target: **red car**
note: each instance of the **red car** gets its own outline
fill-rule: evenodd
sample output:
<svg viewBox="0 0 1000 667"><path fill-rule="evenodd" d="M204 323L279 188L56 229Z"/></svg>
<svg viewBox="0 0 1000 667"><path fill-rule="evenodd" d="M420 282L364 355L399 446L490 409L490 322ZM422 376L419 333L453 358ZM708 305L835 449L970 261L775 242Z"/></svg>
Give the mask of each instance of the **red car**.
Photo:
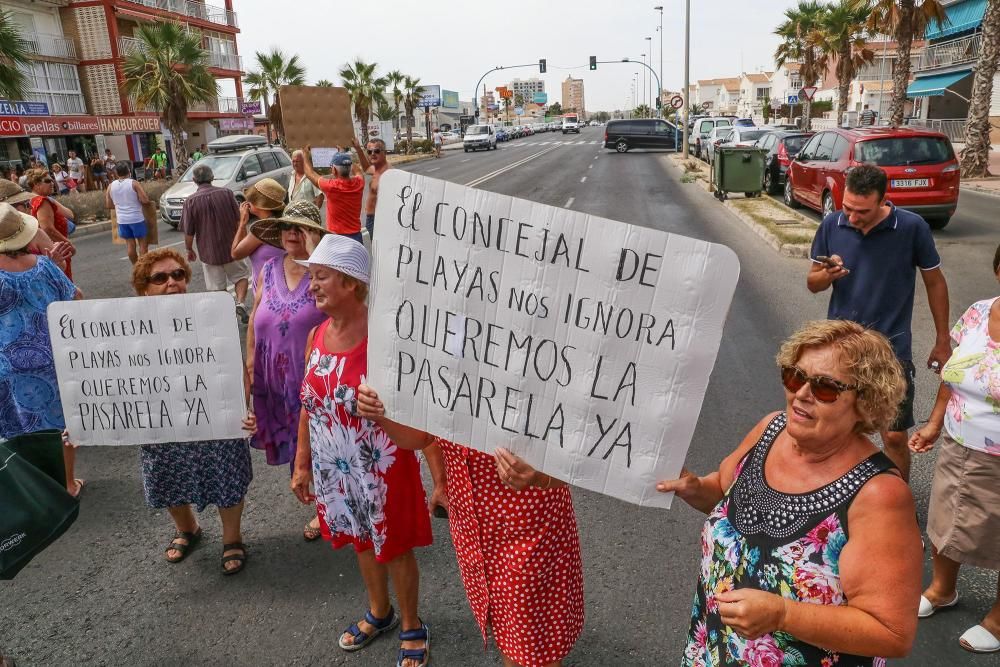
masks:
<svg viewBox="0 0 1000 667"><path fill-rule="evenodd" d="M949 139L941 133L903 128L838 128L818 132L800 150L788 167L784 193L785 203L794 208L802 204L819 211L824 216L841 209L846 173L851 167L863 164L875 164L885 171L889 180L887 199L897 206L920 214L934 230L944 228L957 209L961 172Z"/></svg>

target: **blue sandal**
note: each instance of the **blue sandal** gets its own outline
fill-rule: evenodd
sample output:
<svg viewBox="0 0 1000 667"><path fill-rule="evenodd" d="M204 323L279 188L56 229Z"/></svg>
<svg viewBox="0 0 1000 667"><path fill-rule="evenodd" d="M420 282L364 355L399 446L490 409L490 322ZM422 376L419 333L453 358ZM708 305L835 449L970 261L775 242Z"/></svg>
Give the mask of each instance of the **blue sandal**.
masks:
<svg viewBox="0 0 1000 667"><path fill-rule="evenodd" d="M419 661L418 667L426 667L429 663L429 631L427 625L423 623L419 629L401 631L398 636L400 641L425 641L425 648L417 649L406 649L400 648L398 654L396 667L403 667L403 662L408 659Z"/></svg>
<svg viewBox="0 0 1000 667"><path fill-rule="evenodd" d="M352 636L353 642L349 644L344 643L343 632L338 641L339 647L345 651L352 652L362 649L381 634L395 628L398 624L400 619L391 606L388 616L380 619L373 616L370 610L366 611L364 620L374 627L375 631L370 635L361 630L356 622L344 632Z"/></svg>

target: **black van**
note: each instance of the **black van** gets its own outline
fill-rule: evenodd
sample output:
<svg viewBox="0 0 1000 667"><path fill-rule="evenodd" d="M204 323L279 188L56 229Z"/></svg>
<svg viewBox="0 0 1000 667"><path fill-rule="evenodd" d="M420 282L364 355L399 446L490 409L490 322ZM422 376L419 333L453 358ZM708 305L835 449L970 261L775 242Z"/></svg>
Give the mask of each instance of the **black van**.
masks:
<svg viewBox="0 0 1000 667"><path fill-rule="evenodd" d="M607 123L604 138L604 146L609 149L613 149L620 153L624 153L633 148L648 148L676 150L678 133L675 126L661 119L632 119L630 120L612 120Z"/></svg>

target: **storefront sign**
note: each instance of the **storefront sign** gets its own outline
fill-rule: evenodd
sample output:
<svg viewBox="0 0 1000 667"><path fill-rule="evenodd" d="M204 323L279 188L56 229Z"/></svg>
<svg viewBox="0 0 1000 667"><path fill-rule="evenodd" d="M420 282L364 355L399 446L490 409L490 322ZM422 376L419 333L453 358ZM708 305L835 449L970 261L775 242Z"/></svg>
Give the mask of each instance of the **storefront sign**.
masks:
<svg viewBox="0 0 1000 667"><path fill-rule="evenodd" d="M0 136L26 136L21 119L14 117L0 117Z"/></svg>
<svg viewBox="0 0 1000 667"><path fill-rule="evenodd" d="M160 132L160 118L153 116L98 116L101 134L155 133Z"/></svg>
<svg viewBox="0 0 1000 667"><path fill-rule="evenodd" d="M260 101L244 101L241 106L241 113L246 114L253 114L258 115L262 113L262 107Z"/></svg>
<svg viewBox="0 0 1000 667"><path fill-rule="evenodd" d="M15 116L50 116L49 108L46 103L38 102L23 102L25 101L11 102L0 99L0 115Z"/></svg>
<svg viewBox="0 0 1000 667"><path fill-rule="evenodd" d="M223 118L225 119L219 119L219 129L224 131L245 130L252 130L254 126L253 120L240 118L241 119Z"/></svg>

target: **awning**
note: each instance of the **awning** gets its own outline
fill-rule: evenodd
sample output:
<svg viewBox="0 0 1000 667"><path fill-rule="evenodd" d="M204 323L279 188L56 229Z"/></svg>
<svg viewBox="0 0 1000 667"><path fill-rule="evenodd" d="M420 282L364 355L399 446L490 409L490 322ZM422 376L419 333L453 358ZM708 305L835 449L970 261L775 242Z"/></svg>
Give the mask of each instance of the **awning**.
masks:
<svg viewBox="0 0 1000 667"><path fill-rule="evenodd" d="M960 70L962 71L932 75L915 79L908 87L906 93L907 97L920 97L941 96L945 94L945 90L971 74L971 70Z"/></svg>
<svg viewBox="0 0 1000 667"><path fill-rule="evenodd" d="M964 0L946 7L946 13L949 21L943 26L934 21L928 25L925 35L926 39L933 40L972 30L980 26L983 20L988 0Z"/></svg>

